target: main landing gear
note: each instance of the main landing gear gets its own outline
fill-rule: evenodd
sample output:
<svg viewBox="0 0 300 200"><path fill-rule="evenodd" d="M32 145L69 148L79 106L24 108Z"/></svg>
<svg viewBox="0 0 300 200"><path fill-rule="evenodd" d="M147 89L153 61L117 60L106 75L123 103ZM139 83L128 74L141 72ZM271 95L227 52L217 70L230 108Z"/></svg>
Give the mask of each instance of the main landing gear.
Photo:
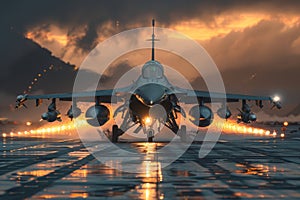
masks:
<svg viewBox="0 0 300 200"><path fill-rule="evenodd" d="M117 143L118 141L119 136L123 134L124 133L120 128L119 130L118 125L113 125L112 128L112 140L111 138L112 143Z"/></svg>
<svg viewBox="0 0 300 200"><path fill-rule="evenodd" d="M125 132L119 128L118 125L113 125L112 128L112 137L111 139L112 143L117 143L118 141L119 136L120 136ZM182 125L180 129L179 129L177 133L180 138L182 142L186 142L187 140L186 130L186 125ZM146 131L147 137L147 141L149 142L153 142L153 140L155 133L154 129L150 128Z"/></svg>
<svg viewBox="0 0 300 200"><path fill-rule="evenodd" d="M118 139L120 135L121 136L124 132L117 126L119 125L113 125L112 128L112 135L111 139L112 143L118 143ZM155 132L152 128L149 128L146 133L147 135L147 141L149 142L153 142L153 140Z"/></svg>

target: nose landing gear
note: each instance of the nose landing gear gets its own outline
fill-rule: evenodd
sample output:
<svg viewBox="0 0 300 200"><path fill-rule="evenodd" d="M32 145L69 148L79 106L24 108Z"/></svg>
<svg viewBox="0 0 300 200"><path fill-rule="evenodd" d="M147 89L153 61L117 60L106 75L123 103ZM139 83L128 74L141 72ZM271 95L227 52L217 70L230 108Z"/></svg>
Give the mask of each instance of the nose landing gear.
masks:
<svg viewBox="0 0 300 200"><path fill-rule="evenodd" d="M124 132L123 130L118 127L118 125L113 125L112 128L112 137L111 139L112 143L117 143L119 138ZM187 141L187 137L186 132L187 132L186 127L186 125L182 125L180 129L178 131L178 133L177 133L180 138L182 142L186 142ZM147 134L147 141L149 142L153 142L154 137L155 133L155 130L152 128L148 128L145 133Z"/></svg>
<svg viewBox="0 0 300 200"><path fill-rule="evenodd" d="M155 132L152 128L149 128L146 132L148 140L148 142L153 142L153 140Z"/></svg>

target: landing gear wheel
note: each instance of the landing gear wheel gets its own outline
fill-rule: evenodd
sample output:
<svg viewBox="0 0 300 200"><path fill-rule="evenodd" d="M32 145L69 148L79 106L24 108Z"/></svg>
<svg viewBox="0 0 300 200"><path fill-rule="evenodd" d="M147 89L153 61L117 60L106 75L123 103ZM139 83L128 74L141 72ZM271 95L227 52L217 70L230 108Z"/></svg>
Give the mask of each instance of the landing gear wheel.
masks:
<svg viewBox="0 0 300 200"><path fill-rule="evenodd" d="M186 125L182 125L179 131L180 134L179 135L182 142L186 142L187 140L186 129Z"/></svg>
<svg viewBox="0 0 300 200"><path fill-rule="evenodd" d="M153 138L155 137L148 137L148 142L153 142Z"/></svg>
<svg viewBox="0 0 300 200"><path fill-rule="evenodd" d="M117 143L118 141L119 133L119 129L117 125L113 125L112 128L112 143Z"/></svg>
<svg viewBox="0 0 300 200"><path fill-rule="evenodd" d="M149 129L147 132L148 143L149 142L153 142L154 134L154 130L153 129Z"/></svg>

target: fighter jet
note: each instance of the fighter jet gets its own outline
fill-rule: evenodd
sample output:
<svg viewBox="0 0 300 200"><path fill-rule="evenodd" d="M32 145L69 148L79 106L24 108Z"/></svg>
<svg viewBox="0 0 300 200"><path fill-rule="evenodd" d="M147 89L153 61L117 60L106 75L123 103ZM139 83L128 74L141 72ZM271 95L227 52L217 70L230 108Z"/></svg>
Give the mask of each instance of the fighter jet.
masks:
<svg viewBox="0 0 300 200"><path fill-rule="evenodd" d="M186 138L186 125L179 126L176 120L179 114L184 118L188 118L193 124L199 127L207 127L212 123L214 114L210 108L204 104L211 103L211 99L220 99L220 102L225 102L217 112L218 116L224 119L231 117L231 113L226 104L226 103L242 101L242 108L238 117L237 122L249 123L256 120L256 115L251 110L246 101L255 101L257 106L263 107L262 101L270 101L274 107L281 108L281 104L278 97L262 96L254 96L238 94L229 94L213 93L206 91L191 90L175 86L170 83L165 75L163 65L155 59L155 49L154 45L155 41L155 21L151 20L153 29L152 38L151 59L143 65L140 76L129 87L105 90L89 91L74 93L49 94L41 95L32 95L26 94L17 96L16 105L16 109L25 105L26 100L36 100L36 106L40 104L42 99L53 99L48 108L48 112L42 114L42 119L51 122L58 120L61 121L61 114L56 108L56 99L63 101L73 101L71 107L67 113L70 119L76 118L82 113L80 108L77 106L77 102L84 101L84 97L95 97L95 105L91 106L84 114L89 125L98 127L103 125L109 121L110 117L110 110L104 103L120 103L123 104L114 111L113 118L122 113L122 123L119 125L115 123L112 127L112 134L111 141L115 143L118 142L119 137L134 126L138 127L134 130L135 134L142 130L147 136L148 142L152 142L156 131L153 127L155 123L162 124L178 135L182 138ZM179 102L187 104L194 103L187 115L183 108L179 105ZM190 98L196 98L196 102L190 101ZM160 130L160 125L157 129L158 133Z"/></svg>

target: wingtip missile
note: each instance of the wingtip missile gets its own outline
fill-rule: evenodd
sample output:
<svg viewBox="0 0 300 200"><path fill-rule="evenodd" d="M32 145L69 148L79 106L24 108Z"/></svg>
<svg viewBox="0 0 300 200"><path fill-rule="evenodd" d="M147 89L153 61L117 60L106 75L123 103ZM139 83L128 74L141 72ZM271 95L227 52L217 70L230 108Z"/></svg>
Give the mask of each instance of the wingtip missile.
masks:
<svg viewBox="0 0 300 200"><path fill-rule="evenodd" d="M26 108L28 107L25 105L25 101L27 100L27 94L24 95L19 95L17 96L15 108L17 109L23 106Z"/></svg>

